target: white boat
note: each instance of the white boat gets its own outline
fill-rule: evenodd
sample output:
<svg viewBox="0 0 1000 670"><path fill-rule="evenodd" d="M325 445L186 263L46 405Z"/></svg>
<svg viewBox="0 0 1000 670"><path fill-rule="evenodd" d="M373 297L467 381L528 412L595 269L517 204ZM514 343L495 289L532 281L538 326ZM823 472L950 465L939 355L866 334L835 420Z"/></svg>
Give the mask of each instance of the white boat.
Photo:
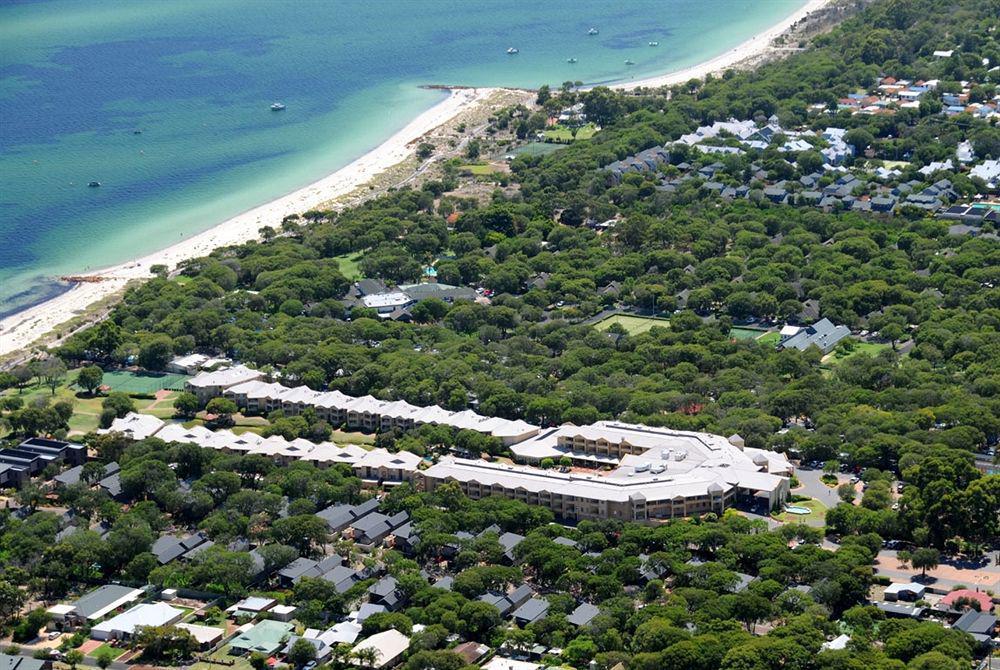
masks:
<svg viewBox="0 0 1000 670"><path fill-rule="evenodd" d="M630 59L627 59L624 61L625 65L632 66L630 65L635 65L635 62Z"/></svg>
<svg viewBox="0 0 1000 670"><path fill-rule="evenodd" d="M599 30L595 27L591 27L588 31L587 35L593 36L599 34Z"/></svg>
<svg viewBox="0 0 1000 670"><path fill-rule="evenodd" d="M519 53L519 49L512 47L511 47L507 49L506 53L509 55L514 55Z"/></svg>
<svg viewBox="0 0 1000 670"><path fill-rule="evenodd" d="M647 45L651 47L655 47L659 46L659 42L657 41L650 41Z"/></svg>
<svg viewBox="0 0 1000 670"><path fill-rule="evenodd" d="M286 109L285 105L279 102L275 102L269 107L273 111L281 111Z"/></svg>
<svg viewBox="0 0 1000 670"><path fill-rule="evenodd" d="M576 58L568 58L566 62L572 64L574 64L578 62Z"/></svg>

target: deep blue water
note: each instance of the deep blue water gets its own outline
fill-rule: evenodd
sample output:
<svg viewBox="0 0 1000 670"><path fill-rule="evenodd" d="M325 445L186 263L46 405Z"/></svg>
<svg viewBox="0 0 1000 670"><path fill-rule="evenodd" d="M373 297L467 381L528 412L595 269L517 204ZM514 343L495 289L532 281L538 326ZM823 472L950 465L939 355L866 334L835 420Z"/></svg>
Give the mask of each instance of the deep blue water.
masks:
<svg viewBox="0 0 1000 670"><path fill-rule="evenodd" d="M0 316L37 301L59 289L52 277L122 262L165 246L334 171L380 143L444 94L419 88L423 84L534 86L571 80L600 83L682 68L723 52L794 11L805 0L634 0L624 3L590 0L554 0L544 3L449 0L362 1L222 0L159 0L155 2L43 0L4 3L0 13ZM288 105L283 113L268 110L275 99ZM516 57L504 53L510 45L521 49ZM591 25L601 29L598 36L586 36ZM86 187L94 179L102 188Z"/></svg>

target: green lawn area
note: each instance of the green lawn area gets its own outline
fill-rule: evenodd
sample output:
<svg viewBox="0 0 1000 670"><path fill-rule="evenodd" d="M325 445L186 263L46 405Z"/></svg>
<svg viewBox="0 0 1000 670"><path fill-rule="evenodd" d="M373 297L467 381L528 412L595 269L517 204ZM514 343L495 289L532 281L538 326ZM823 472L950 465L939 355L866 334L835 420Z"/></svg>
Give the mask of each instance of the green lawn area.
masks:
<svg viewBox="0 0 1000 670"><path fill-rule="evenodd" d="M128 393L151 394L164 389L182 391L188 377L180 374L164 373L145 373L126 371L110 371L103 374L102 384L114 391Z"/></svg>
<svg viewBox="0 0 1000 670"><path fill-rule="evenodd" d="M496 169L492 166L488 164L467 164L460 166L459 170L464 173L470 174L476 176L483 176L490 175L496 172Z"/></svg>
<svg viewBox="0 0 1000 670"><path fill-rule="evenodd" d="M599 130L597 126L592 123L588 123L577 130L576 135L576 140L586 140L592 138Z"/></svg>
<svg viewBox="0 0 1000 670"><path fill-rule="evenodd" d="M814 499L809 500L804 502L787 503L790 505L803 507L811 509L811 513L807 515L794 514L784 511L772 514L771 517L784 523L803 523L812 526L822 526L825 522L826 505Z"/></svg>
<svg viewBox="0 0 1000 670"><path fill-rule="evenodd" d="M555 143L536 142L532 142L516 149L512 153L515 155L523 155L532 156L545 155L559 150L564 147Z"/></svg>
<svg viewBox="0 0 1000 670"><path fill-rule="evenodd" d="M822 362L829 365L833 365L849 357L859 353L864 353L870 356L875 356L881 351L892 348L890 344L880 343L856 342L853 350L849 352L845 352L838 347L832 352L823 358Z"/></svg>
<svg viewBox="0 0 1000 670"><path fill-rule="evenodd" d="M561 143L566 144L574 142L574 135L572 129L562 126L555 126L546 130L545 130L543 134L547 142Z"/></svg>
<svg viewBox="0 0 1000 670"><path fill-rule="evenodd" d="M128 651L128 648L115 648L106 643L104 643L97 647L86 655L95 658L104 650L107 650L112 659L116 659Z"/></svg>
<svg viewBox="0 0 1000 670"><path fill-rule="evenodd" d="M231 668L231 670L253 670L247 657L239 656L233 656L229 654L230 647L228 644L208 655L208 658L217 660L226 661L226 665L217 664L205 662L199 662L190 666L191 670L220 670L224 668ZM234 665L228 665L228 662L234 662Z"/></svg>
<svg viewBox="0 0 1000 670"><path fill-rule="evenodd" d="M781 337L779 332L771 332L763 335L757 338L757 342L765 345L769 345L776 346L779 342Z"/></svg>
<svg viewBox="0 0 1000 670"><path fill-rule="evenodd" d="M761 336L765 331L761 329L744 327L732 327L729 333L730 338L738 340L746 340L755 339Z"/></svg>
<svg viewBox="0 0 1000 670"><path fill-rule="evenodd" d="M363 275L360 270L359 266L362 256L360 252L356 252L333 257L337 261L340 272L349 280L354 281L361 279Z"/></svg>
<svg viewBox="0 0 1000 670"><path fill-rule="evenodd" d="M654 326L666 328L670 328L669 320L655 317L646 317L631 315L619 314L615 314L604 319L594 325L598 330L605 331L612 325L617 323L624 327L626 331L629 335L635 335L647 332Z"/></svg>

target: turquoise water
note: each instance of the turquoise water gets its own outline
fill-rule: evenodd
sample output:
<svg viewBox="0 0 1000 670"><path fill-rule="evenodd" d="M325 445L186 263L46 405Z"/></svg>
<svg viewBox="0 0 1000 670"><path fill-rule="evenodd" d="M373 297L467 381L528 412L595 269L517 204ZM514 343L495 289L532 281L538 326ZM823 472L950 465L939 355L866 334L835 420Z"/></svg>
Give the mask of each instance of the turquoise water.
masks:
<svg viewBox="0 0 1000 670"><path fill-rule="evenodd" d="M797 9L805 0L635 0L625 3L590 0L554 0L544 3L443 0L362 1L222 0L160 0L153 2L53 0L4 3L0 12L0 315L17 310L64 289L53 277L123 262L166 246L324 176L378 145L445 94L418 87L427 84L535 86L569 80L604 83L679 69L722 53ZM282 113L268 109L276 99L288 106ZM514 57L504 53L512 45L521 51ZM590 26L599 27L599 36L586 35Z"/></svg>

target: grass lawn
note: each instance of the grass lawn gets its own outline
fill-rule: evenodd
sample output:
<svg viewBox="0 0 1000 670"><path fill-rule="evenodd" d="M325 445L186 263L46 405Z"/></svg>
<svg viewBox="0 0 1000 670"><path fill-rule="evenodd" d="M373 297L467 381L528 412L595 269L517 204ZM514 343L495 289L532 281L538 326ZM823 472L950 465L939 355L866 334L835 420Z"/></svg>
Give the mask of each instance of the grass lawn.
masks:
<svg viewBox="0 0 1000 670"><path fill-rule="evenodd" d="M356 252L333 257L337 261L340 272L349 280L354 281L361 279L363 275L360 270L359 264L363 254Z"/></svg>
<svg viewBox="0 0 1000 670"><path fill-rule="evenodd" d="M106 643L104 643L97 647L87 654L88 656L96 658L99 653L104 653L100 650L107 650L112 659L116 659L128 651L128 648L115 648Z"/></svg>
<svg viewBox="0 0 1000 670"><path fill-rule="evenodd" d="M762 335L765 331L761 329L745 327L733 327L729 332L730 338L738 340L745 340L756 339Z"/></svg>
<svg viewBox="0 0 1000 670"><path fill-rule="evenodd" d="M151 394L164 389L182 391L188 377L180 374L164 373L141 373L126 371L112 371L103 373L102 384L107 386L113 391L128 393Z"/></svg>
<svg viewBox="0 0 1000 670"><path fill-rule="evenodd" d="M571 129L561 126L555 126L543 132L546 142L562 143L566 144L574 142L574 135Z"/></svg>
<svg viewBox="0 0 1000 670"><path fill-rule="evenodd" d="M881 351L892 348L890 344L880 343L856 342L852 352L844 352L838 348L823 358L822 362L826 364L833 365L849 357L859 353L864 353L870 356L875 356Z"/></svg>
<svg viewBox="0 0 1000 670"><path fill-rule="evenodd" d="M599 130L596 125L592 123L588 123L577 130L575 138L578 140L586 140L592 138Z"/></svg>
<svg viewBox="0 0 1000 670"><path fill-rule="evenodd" d="M460 171L476 176L484 176L493 174L497 171L494 167L488 164L468 164L460 166Z"/></svg>
<svg viewBox="0 0 1000 670"><path fill-rule="evenodd" d="M523 155L532 156L545 155L559 150L564 147L555 143L533 142L520 147L512 152L515 155Z"/></svg>
<svg viewBox="0 0 1000 670"><path fill-rule="evenodd" d="M811 509L811 513L807 515L794 514L784 511L772 514L771 517L784 523L803 523L812 526L823 526L825 522L826 505L814 499L809 500L804 502L787 503L790 505L803 507Z"/></svg>
<svg viewBox="0 0 1000 670"><path fill-rule="evenodd" d="M231 646L227 644L207 656L209 658L228 662L224 665L205 662L199 662L190 666L191 670L219 670L222 668L231 668L231 670L253 670L247 657L239 656L231 656L229 653ZM233 665L227 665L230 661L234 663Z"/></svg>
<svg viewBox="0 0 1000 670"><path fill-rule="evenodd" d="M757 342L765 345L769 345L776 346L779 342L781 337L779 332L769 332L757 338Z"/></svg>
<svg viewBox="0 0 1000 670"><path fill-rule="evenodd" d="M613 324L617 323L623 326L629 335L634 335L647 332L654 326L666 328L670 328L669 320L655 317L646 317L631 315L619 314L615 314L604 319L594 325L598 330L605 331Z"/></svg>

